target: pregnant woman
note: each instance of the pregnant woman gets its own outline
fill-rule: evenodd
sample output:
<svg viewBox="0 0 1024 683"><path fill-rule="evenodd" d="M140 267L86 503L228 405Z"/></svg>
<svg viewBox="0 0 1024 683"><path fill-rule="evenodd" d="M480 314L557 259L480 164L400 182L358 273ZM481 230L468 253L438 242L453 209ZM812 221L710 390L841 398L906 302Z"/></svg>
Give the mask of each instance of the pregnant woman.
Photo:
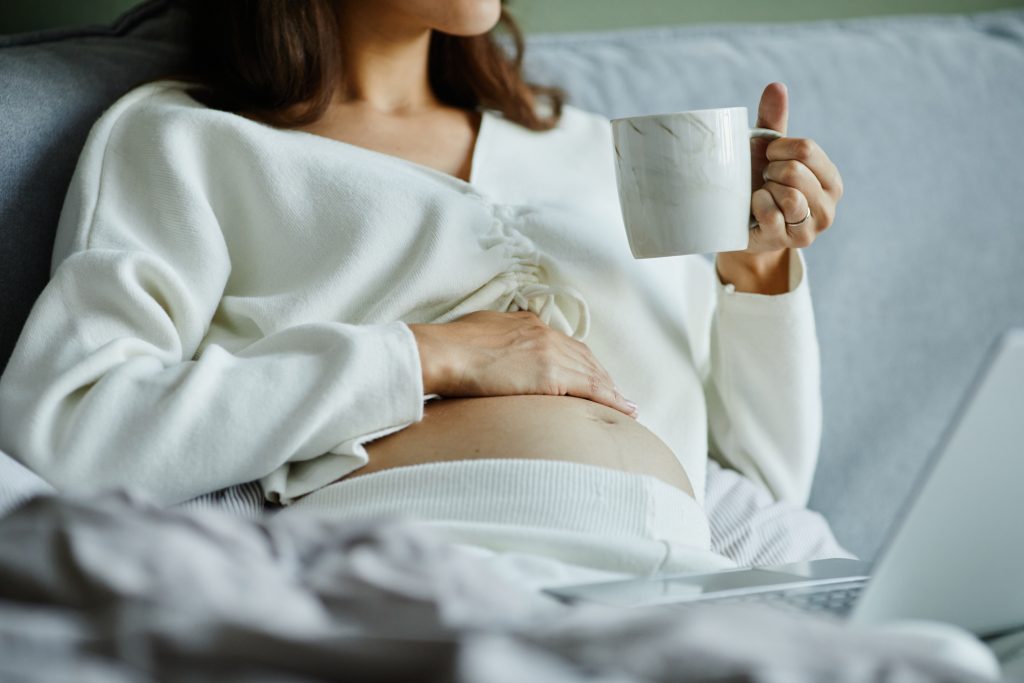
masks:
<svg viewBox="0 0 1024 683"><path fill-rule="evenodd" d="M410 514L477 548L533 554L600 571L641 572L717 565L704 509L709 454L782 502L805 505L816 461L820 430L819 360L811 304L800 251L831 223L843 185L827 154L807 138L754 141L751 211L758 223L744 252L639 261L630 257L617 201L609 121L563 103L559 92L526 84L518 73L522 42L498 0L250 0L187 3L195 36L194 64L187 76L138 86L107 111L90 133L67 196L54 249L51 281L37 301L0 385L0 445L64 491L129 486L169 505L242 482L258 481L269 502L337 515ZM758 124L786 132L787 93L781 84L770 84L762 95ZM519 48L510 59L493 37L502 23Z"/></svg>

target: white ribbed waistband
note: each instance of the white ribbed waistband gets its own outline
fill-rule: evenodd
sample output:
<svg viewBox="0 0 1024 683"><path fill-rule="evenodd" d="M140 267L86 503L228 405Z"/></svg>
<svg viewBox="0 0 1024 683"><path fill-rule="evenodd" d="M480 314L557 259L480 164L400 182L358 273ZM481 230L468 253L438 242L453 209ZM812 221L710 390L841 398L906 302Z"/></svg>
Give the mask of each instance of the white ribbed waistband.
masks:
<svg viewBox="0 0 1024 683"><path fill-rule="evenodd" d="M496 551L528 552L602 570L640 574L669 570L703 569L723 566L722 557L711 552L708 520L701 506L687 493L655 477L567 461L532 459L479 459L438 462L393 468L336 482L301 498L279 514L287 514L288 510L305 510L348 519L395 515L415 519L443 532L451 540Z"/></svg>

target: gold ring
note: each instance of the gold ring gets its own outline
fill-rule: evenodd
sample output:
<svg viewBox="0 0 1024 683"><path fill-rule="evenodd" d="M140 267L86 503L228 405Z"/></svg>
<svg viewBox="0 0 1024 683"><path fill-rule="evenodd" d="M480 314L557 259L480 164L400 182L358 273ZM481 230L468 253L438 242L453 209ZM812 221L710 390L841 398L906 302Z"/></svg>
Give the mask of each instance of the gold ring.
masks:
<svg viewBox="0 0 1024 683"><path fill-rule="evenodd" d="M808 220L811 216L811 210L808 205L808 211L804 218L798 222L792 223L786 222L785 225L792 227L798 226L802 224Z"/></svg>

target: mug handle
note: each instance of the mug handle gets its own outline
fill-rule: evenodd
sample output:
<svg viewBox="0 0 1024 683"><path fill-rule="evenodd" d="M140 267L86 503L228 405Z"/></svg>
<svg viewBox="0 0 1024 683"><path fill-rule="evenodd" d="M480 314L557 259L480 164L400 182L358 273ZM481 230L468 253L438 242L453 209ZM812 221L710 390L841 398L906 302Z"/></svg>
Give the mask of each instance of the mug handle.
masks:
<svg viewBox="0 0 1024 683"><path fill-rule="evenodd" d="M756 127L750 129L749 136L751 138L761 137L762 138L777 139L783 137L783 135L777 131L769 129ZM754 229L758 224L752 215L749 222L749 229Z"/></svg>

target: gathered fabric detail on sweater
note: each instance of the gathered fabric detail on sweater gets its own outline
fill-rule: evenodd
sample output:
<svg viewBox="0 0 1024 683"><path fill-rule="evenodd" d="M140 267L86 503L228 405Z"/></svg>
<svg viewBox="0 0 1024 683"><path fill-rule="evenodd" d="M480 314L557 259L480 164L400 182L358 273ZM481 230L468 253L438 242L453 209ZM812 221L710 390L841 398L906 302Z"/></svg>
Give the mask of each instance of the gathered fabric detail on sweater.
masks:
<svg viewBox="0 0 1024 683"><path fill-rule="evenodd" d="M543 322L570 335L577 340L585 339L589 331L589 310L586 302L576 290L567 286L552 286L539 283L529 283L509 292L510 302L504 305L507 311L529 310L536 313ZM576 326L571 326L556 302L557 296L564 296L572 300L577 306L578 313Z"/></svg>
<svg viewBox="0 0 1024 683"><path fill-rule="evenodd" d="M551 285L544 282L544 269L542 265L540 252L532 240L511 224L520 215L513 206L492 205L491 210L496 215L491 225L492 229L482 240L484 246L489 247L499 244L505 249L505 257L509 263L508 267L497 279L507 282L507 290L495 305L504 312L529 311L534 313L546 324L578 340L586 339L590 328L590 316L589 307L581 292L568 285ZM576 309L576 322L572 323L564 310L567 303ZM505 216L507 220L502 220L499 215Z"/></svg>

